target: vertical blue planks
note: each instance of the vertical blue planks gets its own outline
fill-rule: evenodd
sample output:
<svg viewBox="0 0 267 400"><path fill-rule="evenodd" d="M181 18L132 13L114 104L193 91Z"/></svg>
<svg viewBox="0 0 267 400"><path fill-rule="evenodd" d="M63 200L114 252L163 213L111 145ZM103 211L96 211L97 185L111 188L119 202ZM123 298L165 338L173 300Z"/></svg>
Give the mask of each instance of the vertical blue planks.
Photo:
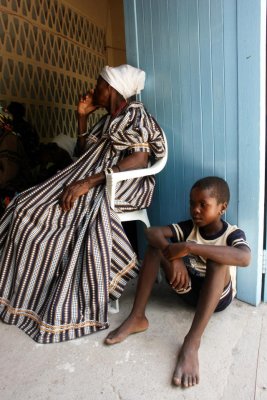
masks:
<svg viewBox="0 0 267 400"><path fill-rule="evenodd" d="M128 63L138 67L139 65L139 55L138 38L138 34L139 28L137 25L136 4L135 0L130 1L124 1L125 28L125 36L127 48L127 55Z"/></svg>
<svg viewBox="0 0 267 400"><path fill-rule="evenodd" d="M202 132L203 141L202 145L203 149L203 159L202 174L213 175L214 173L214 121L213 98L213 69L211 68L212 62L211 37L212 34L211 29L211 19L210 0L198 0L199 30L200 63L201 97L202 127Z"/></svg>
<svg viewBox="0 0 267 400"><path fill-rule="evenodd" d="M225 168L225 172L229 186L231 189L231 195L230 204L227 211L227 217L230 221L237 222L238 194L238 173L233 174L232 171L238 171L238 156L237 158L238 139L237 135L238 129L238 120L237 79L237 56L233 58L233 54L237 55L237 47L236 33L237 28L236 26L237 16L236 3L231 0L225 0L223 3L224 11L223 9L224 18L223 35L224 69L225 113L225 155L226 159ZM232 58L232 62L227 61Z"/></svg>
<svg viewBox="0 0 267 400"><path fill-rule="evenodd" d="M173 218L174 210L177 210L177 214L181 213L182 207L185 207L184 213L186 214L187 206L187 201L180 189L180 183L184 181L184 164L182 160L184 141L182 133L183 115L181 105L181 99L182 93L181 89L182 85L181 78L181 61L179 34L179 20L181 13L176 0L168 0L169 26L169 43L172 53L176 55L176 57L169 57L171 90L170 95L170 101L172 112L172 116L170 122L170 128L168 132L168 138L170 149L174 149L170 153L168 164L170 169L168 175L173 183L172 188L172 195L173 205L170 210L169 221L172 222ZM163 174L160 179L164 179Z"/></svg>
<svg viewBox="0 0 267 400"><path fill-rule="evenodd" d="M211 37L211 61L212 77L213 99L213 124L214 146L214 174L225 177L225 109L224 80L224 63L223 40L223 25L222 0L212 0L210 3Z"/></svg>

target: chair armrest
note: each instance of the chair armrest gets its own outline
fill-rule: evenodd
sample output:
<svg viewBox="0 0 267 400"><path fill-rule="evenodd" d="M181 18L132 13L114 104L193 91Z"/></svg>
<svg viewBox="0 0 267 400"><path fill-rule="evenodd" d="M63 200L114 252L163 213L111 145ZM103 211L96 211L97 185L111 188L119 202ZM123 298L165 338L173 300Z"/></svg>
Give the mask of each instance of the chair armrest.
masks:
<svg viewBox="0 0 267 400"><path fill-rule="evenodd" d="M106 184L108 195L109 195L111 208L113 209L115 204L115 197L116 187L117 183L129 179L131 179L154 175L161 171L164 167L167 160L165 156L155 162L153 165L146 168L132 170L120 172L115 172L106 175Z"/></svg>

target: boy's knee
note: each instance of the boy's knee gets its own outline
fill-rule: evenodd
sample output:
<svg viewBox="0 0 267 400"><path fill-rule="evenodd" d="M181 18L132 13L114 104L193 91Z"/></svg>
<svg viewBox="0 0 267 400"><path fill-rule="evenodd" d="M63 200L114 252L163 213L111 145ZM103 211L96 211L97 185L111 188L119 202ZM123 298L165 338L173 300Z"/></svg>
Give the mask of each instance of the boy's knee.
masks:
<svg viewBox="0 0 267 400"><path fill-rule="evenodd" d="M154 247L149 244L147 246L147 252L151 254L156 254L160 256L160 250Z"/></svg>
<svg viewBox="0 0 267 400"><path fill-rule="evenodd" d="M147 240L149 239L151 232L151 228L149 227L145 227L144 229L144 233Z"/></svg>
<svg viewBox="0 0 267 400"><path fill-rule="evenodd" d="M227 272L227 271L229 267L228 265L225 265L217 263L211 260L207 260L206 266L206 270L207 272L220 273Z"/></svg>

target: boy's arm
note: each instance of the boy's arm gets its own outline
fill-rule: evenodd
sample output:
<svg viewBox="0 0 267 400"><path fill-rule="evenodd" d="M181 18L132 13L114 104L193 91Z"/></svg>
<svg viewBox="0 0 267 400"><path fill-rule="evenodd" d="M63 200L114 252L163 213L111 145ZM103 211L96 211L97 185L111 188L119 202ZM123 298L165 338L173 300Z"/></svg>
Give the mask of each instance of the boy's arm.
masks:
<svg viewBox="0 0 267 400"><path fill-rule="evenodd" d="M172 287L177 290L184 289L188 288L189 282L189 277L188 272L183 262L182 262L175 257L173 260L170 260L167 271L165 268L166 277ZM161 227L154 227L146 229L145 233L148 242L150 246L154 247L162 251L165 256L164 249L168 248L170 244L168 240L169 239L174 237L173 232L169 226L165 226Z"/></svg>
<svg viewBox="0 0 267 400"><path fill-rule="evenodd" d="M249 265L251 258L251 252L249 248L245 245L241 245L234 247L228 246L206 245L199 244L192 242L179 242L181 243L169 244L163 252L165 257L170 261L174 259L183 257L189 254L197 255L207 259L209 259L219 264L227 265L244 266L244 267Z"/></svg>
<svg viewBox="0 0 267 400"><path fill-rule="evenodd" d="M163 226L159 227L155 227L147 228L145 231L146 238L148 243L153 247L163 250L167 247L168 247L169 243L168 239L173 237L173 233L170 227L168 226Z"/></svg>

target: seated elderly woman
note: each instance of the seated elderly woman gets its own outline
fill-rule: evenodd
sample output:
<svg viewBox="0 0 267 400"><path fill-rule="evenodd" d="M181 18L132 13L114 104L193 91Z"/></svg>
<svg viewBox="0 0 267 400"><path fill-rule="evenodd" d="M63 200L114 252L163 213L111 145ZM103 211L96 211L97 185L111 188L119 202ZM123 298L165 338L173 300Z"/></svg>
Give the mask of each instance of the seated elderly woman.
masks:
<svg viewBox="0 0 267 400"><path fill-rule="evenodd" d="M17 326L39 343L48 343L64 341L80 337L108 327L107 314L109 298L115 299L120 296L128 280L136 276L138 269L135 254L124 232L116 212L111 209L105 185L105 173L141 168L147 165L149 157L161 158L164 154L165 146L162 132L157 123L140 102L130 102L126 100L139 92L144 87L145 72L127 65L114 68L105 67L100 74L95 90L82 97L78 105L78 138L79 148L82 154L78 160L45 182L30 189L17 196L9 206L1 220L0 229L0 316L3 321ZM152 176L121 183L118 192L117 212L127 209L139 209L150 205L155 182ZM108 112L87 134L87 117L99 107L104 107Z"/></svg>

